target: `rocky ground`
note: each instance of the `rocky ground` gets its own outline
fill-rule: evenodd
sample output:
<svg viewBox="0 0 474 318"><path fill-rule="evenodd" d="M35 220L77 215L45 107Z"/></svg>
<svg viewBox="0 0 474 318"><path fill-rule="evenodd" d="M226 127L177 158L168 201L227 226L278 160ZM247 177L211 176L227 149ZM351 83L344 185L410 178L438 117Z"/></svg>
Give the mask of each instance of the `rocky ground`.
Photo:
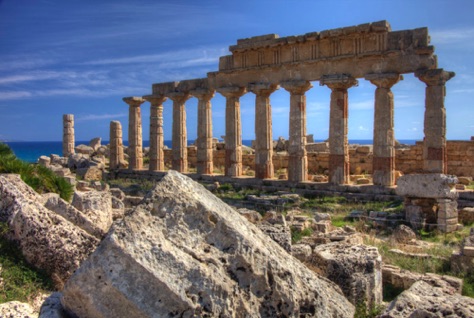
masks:
<svg viewBox="0 0 474 318"><path fill-rule="evenodd" d="M55 156L40 158L40 164L68 178L76 188L70 203L51 193L39 195L15 175L0 174L0 218L3 236L18 248L26 262L47 274L52 279L55 292L39 292L29 297L29 304L11 301L0 305L0 317L160 317L165 316L198 317L298 317L469 317L474 316L474 300L461 294L474 295L474 232L470 232L470 226L444 237L421 231L415 232L404 224L403 206L399 202L381 203L352 203L341 197L305 197L289 192L264 193L249 189L234 189L231 185L209 184L203 186L176 172L170 172L160 183L144 181L139 185L116 180L109 185L101 181L107 149L96 141L92 146L80 147L78 154L68 159ZM463 220L469 221L474 211L460 210ZM0 290L6 286L0 279Z"/></svg>

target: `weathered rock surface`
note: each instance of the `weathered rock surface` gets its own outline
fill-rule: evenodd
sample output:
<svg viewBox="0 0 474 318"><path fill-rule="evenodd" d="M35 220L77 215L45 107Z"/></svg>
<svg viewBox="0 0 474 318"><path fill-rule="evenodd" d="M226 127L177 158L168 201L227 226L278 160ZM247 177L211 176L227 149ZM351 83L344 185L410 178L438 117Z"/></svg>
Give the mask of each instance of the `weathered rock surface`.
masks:
<svg viewBox="0 0 474 318"><path fill-rule="evenodd" d="M28 262L43 270L52 276L58 286L67 279L85 258L94 250L98 243L97 239L59 215L49 210L43 206L43 198L23 182L18 175L2 174L0 178L0 220L7 223L10 230L6 237L18 243L22 253Z"/></svg>
<svg viewBox="0 0 474 318"><path fill-rule="evenodd" d="M65 308L79 317L201 317L205 316L212 317L353 317L354 307L344 298L336 285L318 276L288 254L283 249L235 211L198 184L174 171L170 171L133 212L115 225L96 250L67 283L63 292L62 302Z"/></svg>
<svg viewBox="0 0 474 318"><path fill-rule="evenodd" d="M88 216L64 200L60 198L58 194L53 193L43 194L43 198L47 201L43 204L46 208L60 215L70 222L84 230L95 237L100 238L107 232L94 221L96 220L91 220Z"/></svg>
<svg viewBox="0 0 474 318"><path fill-rule="evenodd" d="M416 241L416 233L409 227L405 225L401 224L394 231L392 235L392 239L396 242L402 244L411 244Z"/></svg>
<svg viewBox="0 0 474 318"><path fill-rule="evenodd" d="M382 260L377 248L364 245L353 245L343 242L336 242L328 244L316 246L312 255L312 264L321 271L322 275L339 285L347 298L352 304L356 305L361 302L365 302L368 308L382 303Z"/></svg>
<svg viewBox="0 0 474 318"><path fill-rule="evenodd" d="M424 198L438 198L457 199L458 195L455 189L455 185L458 181L456 176L440 174L409 174L400 177L397 181L397 186L396 193L401 196Z"/></svg>
<svg viewBox="0 0 474 318"><path fill-rule="evenodd" d="M34 313L34 311L29 304L20 302L18 301L13 301L1 304L0 305L0 317L5 318L30 318L37 317L37 314Z"/></svg>
<svg viewBox="0 0 474 318"><path fill-rule="evenodd" d="M60 299L62 294L58 292L54 292L44 301L40 309L40 313L38 318L69 318L69 317L64 310L61 304Z"/></svg>
<svg viewBox="0 0 474 318"><path fill-rule="evenodd" d="M434 287L422 281L418 281L412 285L409 289L400 294L395 300L391 302L380 318L387 318L424 317L428 318L443 317L474 317L474 299L469 297L462 296L456 293L450 294L443 290L442 288Z"/></svg>
<svg viewBox="0 0 474 318"><path fill-rule="evenodd" d="M79 191L75 191L73 197L71 205L80 211L95 225L95 229L94 233L98 232L102 235L108 232L113 221L112 197L110 192L106 191L87 191L83 192Z"/></svg>

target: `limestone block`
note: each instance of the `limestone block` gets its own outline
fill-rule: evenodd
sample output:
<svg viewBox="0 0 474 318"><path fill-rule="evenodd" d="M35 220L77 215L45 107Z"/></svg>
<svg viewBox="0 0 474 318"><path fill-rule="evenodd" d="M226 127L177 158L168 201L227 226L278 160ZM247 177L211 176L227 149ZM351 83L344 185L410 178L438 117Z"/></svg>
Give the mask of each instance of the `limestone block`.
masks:
<svg viewBox="0 0 474 318"><path fill-rule="evenodd" d="M296 244L292 246L292 249L291 254L298 259L303 262L309 261L311 257L312 251L311 246L306 244Z"/></svg>
<svg viewBox="0 0 474 318"><path fill-rule="evenodd" d="M248 221L254 224L255 224L262 220L262 218L261 214L256 211L243 208L242 209L238 209L239 214L246 218Z"/></svg>
<svg viewBox="0 0 474 318"><path fill-rule="evenodd" d="M75 147L76 154L77 153L81 154L92 155L94 153L94 149L92 147L85 145L81 144Z"/></svg>
<svg viewBox="0 0 474 318"><path fill-rule="evenodd" d="M59 197L59 195L54 193L43 194L43 197L45 200L44 206L48 209L60 215L70 222L79 227L88 233L100 239L100 238L107 233L97 225L95 221L88 218L86 214L75 208L75 207Z"/></svg>
<svg viewBox="0 0 474 318"><path fill-rule="evenodd" d="M312 264L320 270L322 275L339 285L347 299L354 305L362 301L366 303L367 307L378 305L382 303L382 260L377 248L364 245L351 245L344 242L337 242L318 246L313 250Z"/></svg>
<svg viewBox="0 0 474 318"><path fill-rule="evenodd" d="M458 195L455 189L455 185L457 182L457 177L449 175L435 173L433 174L411 174L400 177L397 181L397 186L396 193L401 196L425 198L438 198L457 199Z"/></svg>
<svg viewBox="0 0 474 318"><path fill-rule="evenodd" d="M96 238L59 215L42 206L42 197L36 193L23 182L18 175L0 175L0 220L7 223L9 228L8 238L18 243L23 255L27 261L51 275L58 289L79 266L82 261L94 250L98 243Z"/></svg>
<svg viewBox="0 0 474 318"><path fill-rule="evenodd" d="M84 191L86 192L75 191L73 197L71 204L80 211L103 233L107 233L112 223L113 216L112 205L112 200L110 192L106 191Z"/></svg>
<svg viewBox="0 0 474 318"><path fill-rule="evenodd" d="M103 172L99 167L95 166L90 166L92 167L84 168L80 168L76 170L76 174L84 179L84 181L98 181L102 180L103 174Z"/></svg>
<svg viewBox="0 0 474 318"><path fill-rule="evenodd" d="M396 228L392 234L392 238L398 243L403 244L412 244L415 240L416 242L416 233L409 227L405 225L401 224Z"/></svg>
<svg viewBox="0 0 474 318"><path fill-rule="evenodd" d="M438 287L434 287L423 281L418 281L412 285L409 289L400 294L395 300L390 303L386 309L380 316L384 318L426 317L443 317L447 316L456 317L474 317L474 299L466 296L462 296L456 293L452 294Z"/></svg>
<svg viewBox="0 0 474 318"><path fill-rule="evenodd" d="M238 317L353 317L354 308L343 296L335 284L321 278L298 261L288 255L283 249L223 202L215 197L202 186L171 170L145 198L141 205L122 221L117 223L93 254L67 283L63 291L62 305L77 317L162 317L170 315L187 317Z"/></svg>
<svg viewBox="0 0 474 318"><path fill-rule="evenodd" d="M329 213L325 213L315 212L314 215L314 219L316 222L325 221L331 221L331 215L330 217Z"/></svg>
<svg viewBox="0 0 474 318"><path fill-rule="evenodd" d="M18 301L11 301L4 303L0 304L0 317L11 318L27 318L32 317L30 318L37 316L34 312L33 308L27 303L23 303Z"/></svg>
<svg viewBox="0 0 474 318"><path fill-rule="evenodd" d="M95 137L97 138L93 138L89 143L89 147L91 147L94 151L94 152L98 150L101 145L101 138L99 137Z"/></svg>
<svg viewBox="0 0 474 318"><path fill-rule="evenodd" d="M50 157L44 156L40 156L38 159L37 163L42 166L47 167L49 167L51 162L51 161Z"/></svg>
<svg viewBox="0 0 474 318"><path fill-rule="evenodd" d="M356 182L356 183L360 185L363 184L370 184L371 182L371 180L367 178L358 178Z"/></svg>
<svg viewBox="0 0 474 318"><path fill-rule="evenodd" d="M474 208L470 207L466 207L459 210L458 218L460 223L467 224L469 224L474 223Z"/></svg>

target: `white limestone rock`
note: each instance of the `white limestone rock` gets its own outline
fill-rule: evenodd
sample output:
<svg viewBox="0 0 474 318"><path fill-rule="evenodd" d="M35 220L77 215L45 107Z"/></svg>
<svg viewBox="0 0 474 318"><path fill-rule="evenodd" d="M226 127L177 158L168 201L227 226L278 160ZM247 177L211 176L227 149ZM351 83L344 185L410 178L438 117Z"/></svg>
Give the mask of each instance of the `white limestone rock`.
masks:
<svg viewBox="0 0 474 318"><path fill-rule="evenodd" d="M43 206L43 198L23 182L18 175L8 174L0 174L0 221L6 222L9 227L8 238L18 243L23 255L27 261L51 275L58 286L69 277L85 258L94 250L98 243L97 239L59 215L49 210Z"/></svg>
<svg viewBox="0 0 474 318"><path fill-rule="evenodd" d="M401 293L396 299L391 302L384 312L378 317L383 318L427 317L474 317L474 299L455 293L449 293L445 290L441 288L433 286L423 281L418 281L412 285L409 289Z"/></svg>
<svg viewBox="0 0 474 318"><path fill-rule="evenodd" d="M9 302L0 304L0 317L7 318L36 318L38 315L34 313L34 311L29 304L20 302L18 301L11 301Z"/></svg>
<svg viewBox="0 0 474 318"><path fill-rule="evenodd" d="M347 298L352 304L356 305L360 302L365 302L368 309L373 306L380 305L383 299L382 290L382 260L377 248L360 244L355 245L344 242L337 242L316 246L313 252L311 261L313 265L319 269L320 273L332 281L339 285Z"/></svg>
<svg viewBox="0 0 474 318"><path fill-rule="evenodd" d="M88 220L95 225L94 228L94 233L100 233L101 236L108 232L113 221L113 216L114 212L112 206L112 197L110 191L101 191L91 190L89 191L75 191L72 200L72 206L83 213Z"/></svg>
<svg viewBox="0 0 474 318"><path fill-rule="evenodd" d="M337 286L316 274L288 254L278 245L235 211L194 181L171 170L131 214L115 224L96 250L67 283L63 291L62 303L65 309L79 317L220 317L353 317L354 307L345 299Z"/></svg>
<svg viewBox="0 0 474 318"><path fill-rule="evenodd" d="M92 221L86 214L75 208L75 207L59 197L59 195L54 193L43 194L43 197L46 201L44 205L46 208L60 215L70 222L84 230L90 234L100 239L105 235L108 229L101 228L94 218Z"/></svg>
<svg viewBox="0 0 474 318"><path fill-rule="evenodd" d="M99 137L95 137L97 138L93 138L89 143L89 147L91 147L94 151L94 152L98 150L101 145L101 138Z"/></svg>
<svg viewBox="0 0 474 318"><path fill-rule="evenodd" d="M402 176L397 180L397 187L396 191L397 195L402 196L422 198L443 198L455 200L458 196L455 186L458 181L456 176L432 173L433 174L410 174Z"/></svg>

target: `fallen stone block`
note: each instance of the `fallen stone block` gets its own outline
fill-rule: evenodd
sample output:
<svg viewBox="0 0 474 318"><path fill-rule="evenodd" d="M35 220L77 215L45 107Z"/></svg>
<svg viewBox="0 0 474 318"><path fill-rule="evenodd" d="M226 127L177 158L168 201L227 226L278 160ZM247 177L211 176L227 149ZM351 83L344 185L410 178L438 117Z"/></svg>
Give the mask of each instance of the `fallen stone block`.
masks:
<svg viewBox="0 0 474 318"><path fill-rule="evenodd" d="M63 291L62 303L67 311L78 317L207 317L353 317L354 307L345 299L336 285L320 277L291 256L256 227L200 185L174 171L170 171L145 198L135 210L114 226L98 248L67 283Z"/></svg>
<svg viewBox="0 0 474 318"><path fill-rule="evenodd" d="M311 264L320 270L321 274L337 284L342 290L347 299L355 306L364 301L368 309L382 303L382 260L377 248L364 245L351 245L344 242L337 242L318 246L314 249Z"/></svg>
<svg viewBox="0 0 474 318"><path fill-rule="evenodd" d="M474 317L474 299L455 293L451 294L441 288L435 287L423 281L418 281L412 285L409 289L401 293L395 300L391 302L383 313L377 317L384 318L428 317Z"/></svg>

